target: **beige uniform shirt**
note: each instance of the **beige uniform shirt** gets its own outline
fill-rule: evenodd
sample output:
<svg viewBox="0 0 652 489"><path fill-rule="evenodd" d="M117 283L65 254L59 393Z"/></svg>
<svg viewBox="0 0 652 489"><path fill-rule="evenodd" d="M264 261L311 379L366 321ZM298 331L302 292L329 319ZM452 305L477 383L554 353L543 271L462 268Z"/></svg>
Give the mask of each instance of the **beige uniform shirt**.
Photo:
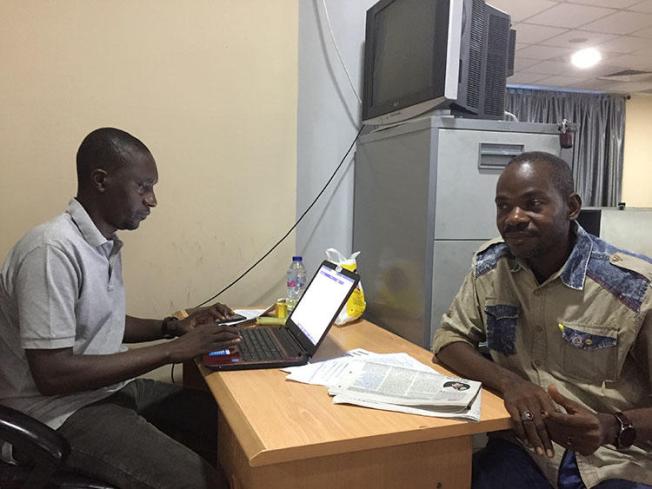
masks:
<svg viewBox="0 0 652 489"><path fill-rule="evenodd" d="M551 384L557 385L561 393L594 411L608 413L652 406L652 262L649 258L616 248L586 232L577 225L575 247L562 269L540 285L531 270L510 254L508 246L500 239L484 244L473 259L473 266L434 337L433 348L435 354L448 344L461 341L476 346L479 342L487 341L493 361L544 388ZM652 484L652 443L636 442L631 448L619 451L612 445L603 446L590 456L576 454L579 470L588 488L604 480L617 478ZM564 448L556 444L554 460L530 453L552 484L556 486L557 474Z"/></svg>

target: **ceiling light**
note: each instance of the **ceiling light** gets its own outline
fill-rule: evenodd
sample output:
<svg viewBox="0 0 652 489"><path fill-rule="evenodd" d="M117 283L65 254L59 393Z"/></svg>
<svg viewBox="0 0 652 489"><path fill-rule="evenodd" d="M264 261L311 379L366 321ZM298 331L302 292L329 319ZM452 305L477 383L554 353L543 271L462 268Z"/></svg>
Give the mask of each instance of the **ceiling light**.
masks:
<svg viewBox="0 0 652 489"><path fill-rule="evenodd" d="M585 48L580 50L579 50L572 54L571 59L572 64L580 69L584 69L592 67L601 61L602 57L601 53L597 49L593 48Z"/></svg>

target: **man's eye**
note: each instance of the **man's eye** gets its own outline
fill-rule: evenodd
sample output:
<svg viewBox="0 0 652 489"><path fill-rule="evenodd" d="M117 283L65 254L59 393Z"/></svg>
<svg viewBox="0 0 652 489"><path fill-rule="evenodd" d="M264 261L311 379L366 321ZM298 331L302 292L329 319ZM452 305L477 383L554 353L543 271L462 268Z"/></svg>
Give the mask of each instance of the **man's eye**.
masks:
<svg viewBox="0 0 652 489"><path fill-rule="evenodd" d="M529 202L529 208L532 209L539 209L543 206L543 202L535 199Z"/></svg>

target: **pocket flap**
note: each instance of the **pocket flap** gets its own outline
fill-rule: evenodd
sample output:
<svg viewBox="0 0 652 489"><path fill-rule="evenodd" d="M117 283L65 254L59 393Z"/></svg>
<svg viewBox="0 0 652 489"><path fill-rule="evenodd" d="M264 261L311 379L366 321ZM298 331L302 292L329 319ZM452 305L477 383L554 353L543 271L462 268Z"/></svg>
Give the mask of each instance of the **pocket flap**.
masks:
<svg viewBox="0 0 652 489"><path fill-rule="evenodd" d="M509 318L518 318L519 314L519 310L518 306L514 305L506 304L497 304L493 305L485 305L485 312L490 315L499 320Z"/></svg>
<svg viewBox="0 0 652 489"><path fill-rule="evenodd" d="M601 335L580 330L576 327L572 327L564 325L562 332L563 339L570 345L576 348L589 351L615 347L617 343L616 331L613 332L614 336L609 336Z"/></svg>

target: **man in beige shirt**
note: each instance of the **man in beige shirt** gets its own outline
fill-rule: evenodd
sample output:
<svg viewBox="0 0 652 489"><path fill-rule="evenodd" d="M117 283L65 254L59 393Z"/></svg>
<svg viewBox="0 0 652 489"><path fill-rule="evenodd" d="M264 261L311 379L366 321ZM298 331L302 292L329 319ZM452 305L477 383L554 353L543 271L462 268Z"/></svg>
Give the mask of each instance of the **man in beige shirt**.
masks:
<svg viewBox="0 0 652 489"><path fill-rule="evenodd" d="M473 266L434 337L433 350L437 359L460 374L480 381L500 393L512 418L513 430L490 438L489 445L474 458L473 488L509 487L548 488L650 488L652 478L652 259L616 248L584 231L575 221L581 209L581 198L574 192L572 175L567 163L551 154L534 152L522 154L510 162L499 179L496 192L497 226L502 238L483 245L474 257ZM486 341L491 359L479 354L477 344Z"/></svg>

